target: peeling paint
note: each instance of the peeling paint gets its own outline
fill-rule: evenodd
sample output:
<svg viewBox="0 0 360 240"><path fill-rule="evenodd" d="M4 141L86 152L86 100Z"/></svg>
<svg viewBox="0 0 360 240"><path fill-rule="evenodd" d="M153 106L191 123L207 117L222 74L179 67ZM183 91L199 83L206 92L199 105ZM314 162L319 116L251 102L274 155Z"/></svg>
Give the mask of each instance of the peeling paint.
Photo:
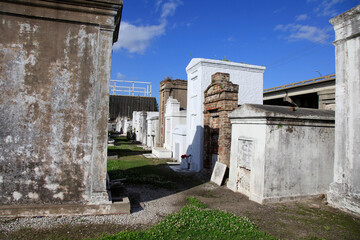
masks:
<svg viewBox="0 0 360 240"><path fill-rule="evenodd" d="M58 198L62 200L64 199L64 194L61 192L53 195L54 198Z"/></svg>
<svg viewBox="0 0 360 240"><path fill-rule="evenodd" d="M5 138L5 143L12 143L13 141L12 135L11 137L10 135Z"/></svg>
<svg viewBox="0 0 360 240"><path fill-rule="evenodd" d="M44 187L50 190L55 191L59 188L59 184L47 184L45 185L44 186Z"/></svg>
<svg viewBox="0 0 360 240"><path fill-rule="evenodd" d="M18 201L19 200L22 198L22 194L16 191L15 192L14 191L12 195L14 199L14 200Z"/></svg>
<svg viewBox="0 0 360 240"><path fill-rule="evenodd" d="M28 192L28 196L27 194L28 198L32 199L37 200L39 199L39 195L36 193L30 192L29 194Z"/></svg>
<svg viewBox="0 0 360 240"><path fill-rule="evenodd" d="M30 33L28 32L35 33L38 29L39 27L36 25L31 26L29 23L21 23L19 24L20 28L20 33Z"/></svg>

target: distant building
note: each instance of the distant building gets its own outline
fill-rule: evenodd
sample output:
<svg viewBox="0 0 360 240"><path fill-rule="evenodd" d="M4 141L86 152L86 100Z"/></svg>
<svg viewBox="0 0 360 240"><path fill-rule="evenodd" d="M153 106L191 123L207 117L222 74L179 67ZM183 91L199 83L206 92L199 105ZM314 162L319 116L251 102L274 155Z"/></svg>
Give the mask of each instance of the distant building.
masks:
<svg viewBox="0 0 360 240"><path fill-rule="evenodd" d="M109 116L110 120L114 120L118 117L125 117L132 118L133 114L133 111L157 111L157 105L156 98L154 97L133 96L121 95L110 95L109 106Z"/></svg>
<svg viewBox="0 0 360 240"><path fill-rule="evenodd" d="M284 85L272 88L265 89L263 95L263 104L268 105L296 106L306 108L311 108L331 110L335 110L335 74L302 81Z"/></svg>

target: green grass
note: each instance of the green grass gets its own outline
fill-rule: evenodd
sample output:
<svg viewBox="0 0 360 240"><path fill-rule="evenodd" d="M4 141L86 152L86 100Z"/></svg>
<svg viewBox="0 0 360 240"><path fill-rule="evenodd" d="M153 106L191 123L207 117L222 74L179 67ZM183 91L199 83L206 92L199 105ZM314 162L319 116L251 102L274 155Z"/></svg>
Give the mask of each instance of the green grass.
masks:
<svg viewBox="0 0 360 240"><path fill-rule="evenodd" d="M189 197L187 205L184 206L179 213L171 214L154 227L144 231L125 231L117 234L104 237L100 239L107 240L134 239L218 239L275 239L275 238L265 233L259 229L245 217L239 217L229 213L217 210L211 210L206 207L206 205L200 202L196 198Z"/></svg>
<svg viewBox="0 0 360 240"><path fill-rule="evenodd" d="M111 180L116 179L127 178L123 183L130 184L149 184L155 187L165 188L171 190L176 190L180 187L178 183L185 185L193 186L201 184L202 182L196 179L188 178L184 179L181 175L175 173L167 166L166 162L171 161L168 159L150 159L143 156L142 154L150 152L137 147L138 144L128 141L123 137L114 139L117 145L108 147L108 156L117 156L116 159L108 159L107 168L108 173Z"/></svg>

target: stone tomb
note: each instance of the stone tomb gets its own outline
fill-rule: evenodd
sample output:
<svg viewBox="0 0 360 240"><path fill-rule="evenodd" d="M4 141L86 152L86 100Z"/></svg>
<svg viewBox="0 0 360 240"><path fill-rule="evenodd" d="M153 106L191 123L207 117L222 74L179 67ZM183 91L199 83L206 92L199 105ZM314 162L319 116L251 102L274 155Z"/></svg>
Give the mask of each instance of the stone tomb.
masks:
<svg viewBox="0 0 360 240"><path fill-rule="evenodd" d="M212 82L205 91L204 112L204 167L208 169L212 169L214 168L216 160L229 168L231 137L231 125L228 114L238 107L238 85L233 84L229 79L230 75L226 73L217 73L212 75Z"/></svg>
<svg viewBox="0 0 360 240"><path fill-rule="evenodd" d="M181 162L181 156L184 154L186 154L186 125L178 125L174 128L173 132L173 136L172 141L173 139L173 153L172 158L178 162Z"/></svg>
<svg viewBox="0 0 360 240"><path fill-rule="evenodd" d="M164 147L165 139L165 120L166 104L169 97L176 99L179 102L181 110L182 109L186 108L187 104L187 81L178 79L174 80L168 78L160 82L159 99L160 100L159 105L159 119L158 138L157 147Z"/></svg>
<svg viewBox="0 0 360 240"><path fill-rule="evenodd" d="M132 121L130 121L128 117L124 117L124 122L123 133L126 134L131 131L132 125Z"/></svg>
<svg viewBox="0 0 360 240"><path fill-rule="evenodd" d="M248 196L251 200L261 203L295 199L322 194L326 194L329 185L333 178L334 136L334 111L277 106L246 104L234 110L229 116L232 124L232 135L230 165L228 187L234 191L240 192Z"/></svg>
<svg viewBox="0 0 360 240"><path fill-rule="evenodd" d="M334 42L336 57L336 112L335 149L334 178L330 186L328 196L328 200L331 205L360 215L360 66L360 4L358 6L330 20L331 23L334 27L336 38Z"/></svg>
<svg viewBox="0 0 360 240"><path fill-rule="evenodd" d="M122 134L125 134L125 136L127 132L131 131L132 122L130 121L128 117L122 117L118 116L116 119L116 131L119 132L122 130Z"/></svg>
<svg viewBox="0 0 360 240"><path fill-rule="evenodd" d="M204 92L211 82L211 75L218 72L229 73L230 75L231 81L239 86L238 99L238 104L251 103L262 104L263 94L263 74L265 70L265 67L261 66L217 60L193 58L186 68L188 80L187 111L187 153L192 155L191 171L199 171L203 168L204 136Z"/></svg>
<svg viewBox="0 0 360 240"><path fill-rule="evenodd" d="M151 117L158 115L158 112L152 112L138 111L134 111L133 114L133 126L136 136L136 141L138 141L142 143L143 145L147 145L148 133L147 129L148 127L147 119L149 115Z"/></svg>
<svg viewBox="0 0 360 240"><path fill-rule="evenodd" d="M159 117L159 113L157 112L151 112L147 114L146 122L147 120L147 141L146 146L150 148L155 147L157 142L158 133Z"/></svg>
<svg viewBox="0 0 360 240"><path fill-rule="evenodd" d="M159 158L175 158L174 152L173 137L174 129L179 126L186 124L186 110L180 110L180 102L171 96L167 99L166 103L164 119L165 124L164 125L164 130L165 134L164 137L165 141L164 143L164 147L157 147L153 148L152 153ZM178 152L177 151L176 156L180 155L185 154L185 150L182 153ZM180 145L176 145L178 151L180 150ZM181 140L176 143L180 144L184 144ZM181 147L183 150L183 145ZM160 113L159 116L160 119Z"/></svg>
<svg viewBox="0 0 360 240"><path fill-rule="evenodd" d="M138 140L138 133L140 126L140 111L133 111L132 124L132 130L135 134L136 136L135 140L139 141Z"/></svg>
<svg viewBox="0 0 360 240"><path fill-rule="evenodd" d="M164 148L173 152L174 152L173 145L173 134L174 128L178 126L179 125L185 125L186 123L186 110L180 110L180 102L170 96L167 101L166 105L165 120L165 137Z"/></svg>
<svg viewBox="0 0 360 240"><path fill-rule="evenodd" d="M12 216L129 213L129 203L124 205L127 209L119 209L109 201L106 184L107 140L107 127L109 112L109 91L112 45L117 39L122 7L122 0L77 1L43 0L21 1L1 1L0 44L0 202L0 215Z"/></svg>

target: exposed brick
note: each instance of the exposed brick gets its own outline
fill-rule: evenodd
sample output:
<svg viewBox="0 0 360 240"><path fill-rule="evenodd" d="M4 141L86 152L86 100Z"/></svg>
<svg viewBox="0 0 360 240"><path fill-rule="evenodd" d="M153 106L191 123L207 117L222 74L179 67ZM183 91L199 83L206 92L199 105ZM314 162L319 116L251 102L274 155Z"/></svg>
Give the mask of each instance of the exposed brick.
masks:
<svg viewBox="0 0 360 240"><path fill-rule="evenodd" d="M238 85L234 84L230 81L230 75L226 73L221 73L219 72L212 75L212 82L205 91L204 112L204 168L212 168L212 154L218 154L218 161L225 164L229 167L230 157L231 135L231 124L227 114L238 107Z"/></svg>

